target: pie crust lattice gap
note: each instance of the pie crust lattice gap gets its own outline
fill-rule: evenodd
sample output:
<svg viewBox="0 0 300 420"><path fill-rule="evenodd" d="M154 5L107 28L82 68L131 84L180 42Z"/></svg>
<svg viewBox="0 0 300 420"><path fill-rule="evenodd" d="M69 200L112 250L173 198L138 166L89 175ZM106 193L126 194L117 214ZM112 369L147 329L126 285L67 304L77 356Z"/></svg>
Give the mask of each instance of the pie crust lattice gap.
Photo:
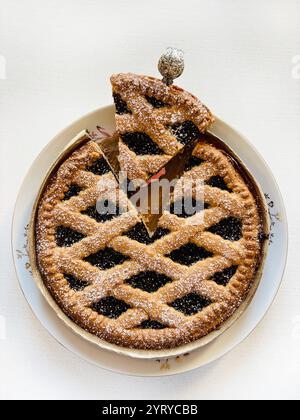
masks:
<svg viewBox="0 0 300 420"><path fill-rule="evenodd" d="M109 200L112 185L118 188L116 180L107 167L97 144L91 141L78 149L65 161L51 178L40 200L36 224L36 245L38 265L45 284L60 307L74 322L87 331L109 342L126 347L142 349L167 349L191 342L212 332L230 317L245 299L254 279L260 261L262 245L260 241L261 223L256 201L246 184L223 152L204 140L195 148L193 158L183 176L205 180L204 197L206 204L203 225L194 225L193 217L181 217L165 212L160 221L158 233L154 238L148 238L137 212L124 193L120 191L120 200L116 205L120 209L114 218L97 218L94 212L97 200ZM210 183L214 176L223 180L222 188Z"/></svg>

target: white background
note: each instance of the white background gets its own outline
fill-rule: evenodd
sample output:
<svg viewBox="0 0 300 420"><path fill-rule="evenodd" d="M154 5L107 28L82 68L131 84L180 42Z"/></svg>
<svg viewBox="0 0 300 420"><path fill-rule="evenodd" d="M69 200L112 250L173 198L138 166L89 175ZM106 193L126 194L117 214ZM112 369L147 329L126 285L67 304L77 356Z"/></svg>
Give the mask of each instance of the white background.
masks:
<svg viewBox="0 0 300 420"><path fill-rule="evenodd" d="M300 252L299 182L300 152L300 77L300 71L293 69L292 58L300 54L300 0L129 0L42 0L0 0L0 162L0 399L22 398L175 399L300 398L300 281L299 274ZM109 77L112 72L127 71L157 75L156 62L161 53L169 45L181 48L186 52L186 71L178 83L204 100L215 113L246 135L266 159L278 180L287 207L290 226L290 249L288 265L282 288L269 314L252 336L230 354L208 367L178 377L150 379L121 376L91 366L62 348L53 340L32 315L18 287L10 254L10 223L17 191L28 167L42 147L60 130L75 119L95 108L111 103ZM6 81L4 77L3 61L6 61Z"/></svg>

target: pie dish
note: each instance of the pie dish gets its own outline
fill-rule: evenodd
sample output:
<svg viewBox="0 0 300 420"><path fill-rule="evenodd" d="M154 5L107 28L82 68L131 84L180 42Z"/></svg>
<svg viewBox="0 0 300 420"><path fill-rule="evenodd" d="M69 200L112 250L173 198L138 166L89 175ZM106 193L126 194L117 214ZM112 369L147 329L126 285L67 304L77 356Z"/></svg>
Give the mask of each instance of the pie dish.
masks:
<svg viewBox="0 0 300 420"><path fill-rule="evenodd" d="M220 328L237 310L246 298L257 278L264 256L264 246L268 233L268 227L263 199L259 189L242 165L212 135L206 135L197 146L183 176L203 179L205 183L204 192L204 223L201 227L193 225L193 217L177 216L168 211L161 218L158 231L152 239L148 236L135 209L130 204L126 195L121 193L116 217L99 215L95 210L96 200L106 200L110 188L117 183L106 162L97 143L86 136L75 150L51 172L38 199L38 208L33 219L36 262L44 282L58 305L78 326L96 336L122 347L150 350L169 349L197 340ZM100 181L103 190L97 189Z"/></svg>

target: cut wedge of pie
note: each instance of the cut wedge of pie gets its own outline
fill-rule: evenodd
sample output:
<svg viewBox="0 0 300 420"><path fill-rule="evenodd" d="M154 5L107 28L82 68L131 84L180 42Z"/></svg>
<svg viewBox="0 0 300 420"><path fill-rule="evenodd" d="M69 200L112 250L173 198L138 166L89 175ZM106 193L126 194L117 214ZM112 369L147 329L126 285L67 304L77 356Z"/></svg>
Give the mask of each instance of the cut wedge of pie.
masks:
<svg viewBox="0 0 300 420"><path fill-rule="evenodd" d="M111 77L112 88L116 109L116 123L117 131L120 137L119 155L120 169L125 172L130 180L142 179L147 180L156 173L189 142L199 138L200 134L206 131L214 121L212 114L195 96L174 85L168 86L160 80L150 77L142 76L130 74L118 74Z"/></svg>

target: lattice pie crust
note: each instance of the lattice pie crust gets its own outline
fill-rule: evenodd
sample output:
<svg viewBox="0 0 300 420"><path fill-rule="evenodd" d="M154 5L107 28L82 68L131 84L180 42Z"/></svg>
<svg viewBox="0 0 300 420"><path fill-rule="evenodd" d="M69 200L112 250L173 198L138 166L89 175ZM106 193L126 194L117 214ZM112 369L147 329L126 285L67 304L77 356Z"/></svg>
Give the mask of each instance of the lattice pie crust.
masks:
<svg viewBox="0 0 300 420"><path fill-rule="evenodd" d="M141 349L163 349L172 348L201 338L220 327L237 309L246 298L261 262L264 228L262 224L260 203L249 184L245 182L238 168L227 154L207 140L199 143L183 177L205 180L204 197L205 205L203 225L193 225L193 217L179 217L166 211L160 221L158 232L152 240L144 232L136 211L130 204L129 210L114 217L98 215L95 209L96 201L108 199L112 184L116 182L101 154L99 146L93 141L88 142L73 153L52 176L41 197L36 220L36 248L38 265L45 284L60 307L74 322L87 331L119 346ZM126 208L127 200L125 193L120 193L119 209ZM177 144L171 141L169 153L177 150ZM126 96L127 101L134 102L134 97ZM128 118L128 128L132 122Z"/></svg>

